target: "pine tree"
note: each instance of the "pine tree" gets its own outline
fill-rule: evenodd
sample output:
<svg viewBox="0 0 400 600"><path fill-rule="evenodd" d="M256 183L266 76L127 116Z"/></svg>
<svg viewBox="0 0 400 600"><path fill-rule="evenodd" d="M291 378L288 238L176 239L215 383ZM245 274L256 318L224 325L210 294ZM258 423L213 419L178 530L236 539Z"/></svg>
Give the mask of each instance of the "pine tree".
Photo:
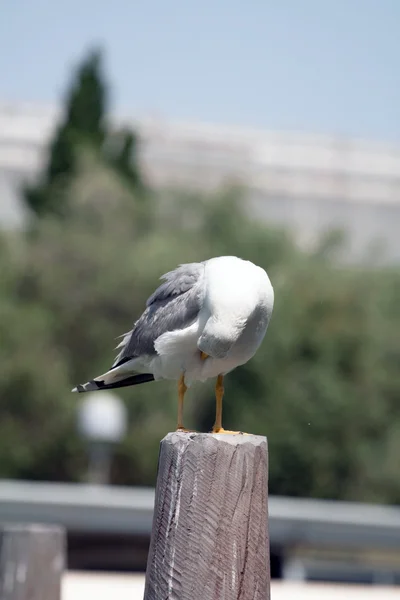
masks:
<svg viewBox="0 0 400 600"><path fill-rule="evenodd" d="M102 56L99 50L95 50L90 53L88 57L83 63L78 70L75 82L67 98L66 107L65 123L72 136L76 136L81 140L92 143L96 147L100 148L103 143L106 134L105 119L107 107L107 87L104 81L102 71Z"/></svg>
<svg viewBox="0 0 400 600"><path fill-rule="evenodd" d="M68 214L68 193L71 182L76 174L79 150L84 144L93 150L110 166L116 171L132 190L143 191L143 184L137 164L136 150L137 138L133 132L125 130L118 134L108 133L106 119L108 90L103 76L102 55L99 50L93 50L78 68L69 91L66 96L63 117L50 144L48 162L37 184L27 187L24 191L24 197L28 206L36 216L52 213L63 218ZM111 140L111 144L105 143Z"/></svg>

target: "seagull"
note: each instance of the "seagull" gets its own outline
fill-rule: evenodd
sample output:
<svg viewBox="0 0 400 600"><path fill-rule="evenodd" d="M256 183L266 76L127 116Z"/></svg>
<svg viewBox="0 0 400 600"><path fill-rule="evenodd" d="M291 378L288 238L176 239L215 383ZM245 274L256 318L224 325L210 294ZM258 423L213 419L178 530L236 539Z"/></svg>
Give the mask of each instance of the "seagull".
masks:
<svg viewBox="0 0 400 600"><path fill-rule="evenodd" d="M222 404L224 392L224 376L235 368L246 363L254 356L267 331L274 305L274 290L265 270L249 261L233 256L220 256L196 263L183 264L159 278L164 281L147 300L145 310L129 332L120 336L122 340L117 347L119 353L109 371L83 384L78 385L71 391L79 393L125 387L163 379L176 380L178 384L178 408L177 431L189 431L183 427L183 408L185 393L193 382L215 378L216 416L212 433L228 433L222 426Z"/></svg>

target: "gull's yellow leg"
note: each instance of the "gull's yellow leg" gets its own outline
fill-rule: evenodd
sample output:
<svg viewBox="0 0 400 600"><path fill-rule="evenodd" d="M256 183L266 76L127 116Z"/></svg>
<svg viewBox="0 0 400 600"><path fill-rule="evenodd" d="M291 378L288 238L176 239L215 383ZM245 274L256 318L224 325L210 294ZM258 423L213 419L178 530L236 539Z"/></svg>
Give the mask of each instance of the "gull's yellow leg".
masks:
<svg viewBox="0 0 400 600"><path fill-rule="evenodd" d="M223 379L223 375L218 375L216 384L215 388L216 400L216 414L215 423L213 429L213 433L218 433L223 431L222 424L222 407L224 391Z"/></svg>
<svg viewBox="0 0 400 600"><path fill-rule="evenodd" d="M184 374L182 373L178 383L178 411L177 426L177 430L184 430L183 421L183 413L184 397L187 390L187 386L185 384L184 378Z"/></svg>
<svg viewBox="0 0 400 600"><path fill-rule="evenodd" d="M183 410L184 400L185 394L187 390L187 387L184 380L184 374L182 373L178 383L178 410L177 427L177 431L190 432L194 431L184 428L183 423Z"/></svg>
<svg viewBox="0 0 400 600"><path fill-rule="evenodd" d="M224 430L222 426L222 408L224 392L223 375L218 375L215 389L216 399L216 414L215 423L212 432L215 433L234 434L238 434L242 432L234 431Z"/></svg>
<svg viewBox="0 0 400 600"><path fill-rule="evenodd" d="M204 359L208 358L208 355L202 351L201 351L200 355L202 360L206 360Z"/></svg>

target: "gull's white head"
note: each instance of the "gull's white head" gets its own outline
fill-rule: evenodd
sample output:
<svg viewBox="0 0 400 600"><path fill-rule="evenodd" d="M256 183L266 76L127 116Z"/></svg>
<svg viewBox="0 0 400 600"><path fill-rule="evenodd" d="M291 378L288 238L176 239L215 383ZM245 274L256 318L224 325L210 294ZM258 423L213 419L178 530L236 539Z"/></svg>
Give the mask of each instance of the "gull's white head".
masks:
<svg viewBox="0 0 400 600"><path fill-rule="evenodd" d="M269 322L272 313L274 301L274 292L270 281L265 271L252 263L235 257L218 257L207 262L205 272L206 284L205 307L207 321L197 346L201 351L214 358L226 358L236 343L242 335L261 342Z"/></svg>
<svg viewBox="0 0 400 600"><path fill-rule="evenodd" d="M226 319L215 319L211 318L208 322L198 342L198 348L207 355L213 358L217 358L222 359L227 357L231 349L240 336L245 326L245 322Z"/></svg>

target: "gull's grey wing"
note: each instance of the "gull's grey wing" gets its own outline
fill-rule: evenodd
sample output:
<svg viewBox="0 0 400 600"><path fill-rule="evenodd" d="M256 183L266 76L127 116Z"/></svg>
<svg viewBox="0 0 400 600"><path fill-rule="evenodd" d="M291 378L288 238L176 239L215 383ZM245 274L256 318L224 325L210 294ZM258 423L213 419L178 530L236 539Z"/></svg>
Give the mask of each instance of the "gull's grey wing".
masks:
<svg viewBox="0 0 400 600"><path fill-rule="evenodd" d="M149 298L146 303L146 310L134 325L133 330L124 335L123 339L117 348L122 348L113 365L115 367L131 359L139 356L156 354L154 343L161 335L167 332L185 328L195 321L202 305L204 294L204 263L192 263L181 265L173 271L167 273L161 277L164 281Z"/></svg>

